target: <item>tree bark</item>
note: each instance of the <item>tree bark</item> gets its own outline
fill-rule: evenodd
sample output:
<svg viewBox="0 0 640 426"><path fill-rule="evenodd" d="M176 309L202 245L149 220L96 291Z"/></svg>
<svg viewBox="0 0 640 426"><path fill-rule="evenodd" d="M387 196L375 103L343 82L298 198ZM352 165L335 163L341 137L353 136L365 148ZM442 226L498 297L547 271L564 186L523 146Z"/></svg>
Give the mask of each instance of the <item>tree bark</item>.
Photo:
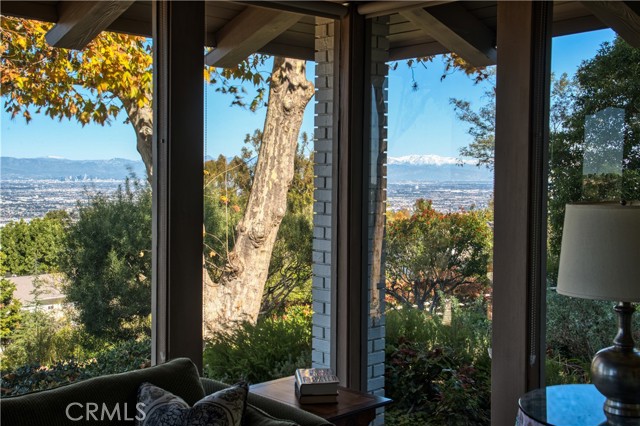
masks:
<svg viewBox="0 0 640 426"><path fill-rule="evenodd" d="M128 100L121 99L129 120L134 129L136 136L136 147L146 168L147 180L151 184L153 168L152 146L153 130L153 110L150 101L147 105L140 107Z"/></svg>
<svg viewBox="0 0 640 426"><path fill-rule="evenodd" d="M227 330L231 322L244 320L255 322L258 316L272 252L278 230L287 206L287 193L293 178L297 142L305 108L315 92L313 84L305 78L306 62L301 60L275 57L270 84L269 99L262 140L252 187L245 213L236 230L236 242L229 256L226 269L218 283L206 282L205 276L204 301L205 331L207 335L216 331Z"/></svg>

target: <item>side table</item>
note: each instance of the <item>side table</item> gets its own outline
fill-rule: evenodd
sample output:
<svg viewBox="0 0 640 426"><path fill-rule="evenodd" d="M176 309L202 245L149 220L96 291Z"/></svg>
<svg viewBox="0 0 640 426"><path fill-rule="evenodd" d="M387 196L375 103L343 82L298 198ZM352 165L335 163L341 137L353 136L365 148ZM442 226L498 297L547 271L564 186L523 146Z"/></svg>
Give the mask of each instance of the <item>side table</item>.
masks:
<svg viewBox="0 0 640 426"><path fill-rule="evenodd" d="M593 385L581 384L574 385L558 385L534 390L527 393L519 399L519 408L516 426L640 426L640 418L632 418L616 416L606 416L603 407L605 398Z"/></svg>
<svg viewBox="0 0 640 426"><path fill-rule="evenodd" d="M374 419L376 409L390 403L390 399L351 390L339 386L338 402L334 404L300 404L295 394L294 386L295 382L294 376L290 376L250 386L250 392L299 408L321 417L337 426L366 426Z"/></svg>

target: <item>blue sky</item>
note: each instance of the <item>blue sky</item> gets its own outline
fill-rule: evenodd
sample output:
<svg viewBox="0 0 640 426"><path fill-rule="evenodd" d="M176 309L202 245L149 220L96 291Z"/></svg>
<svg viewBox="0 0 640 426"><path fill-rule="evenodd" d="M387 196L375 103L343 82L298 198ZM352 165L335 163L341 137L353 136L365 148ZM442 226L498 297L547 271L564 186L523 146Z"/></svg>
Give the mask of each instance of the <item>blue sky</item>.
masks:
<svg viewBox="0 0 640 426"><path fill-rule="evenodd" d="M457 121L449 101L452 97L466 99L478 106L483 103L483 94L487 87L486 83L476 85L467 77L459 73L447 76L441 83L443 65L438 59L424 68L420 65L414 67L413 72L404 63L400 63L397 69L389 72L389 155L394 156L413 154L433 154L456 157L460 148L471 141L464 124ZM89 125L82 127L74 122L52 120L46 116L33 114L33 119L28 125L21 119L11 120L9 114L3 111L1 117L0 135L2 156L25 157L41 157L52 156L73 159L107 159L117 157L138 160L139 156L135 148L135 137L132 127L118 119L109 126ZM245 134L264 127L265 107L255 113L236 107L230 107L231 98L215 92L210 86L206 93L207 114L206 137L207 155L215 157L221 153L230 156L240 152ZM554 38L551 65L555 73L573 73L583 59L592 57L602 42L613 40L614 34L610 29L588 33ZM302 130L313 134L313 99L306 110ZM307 71L308 77L312 78L315 70L313 64L309 63ZM411 87L414 79L418 86L417 91Z"/></svg>

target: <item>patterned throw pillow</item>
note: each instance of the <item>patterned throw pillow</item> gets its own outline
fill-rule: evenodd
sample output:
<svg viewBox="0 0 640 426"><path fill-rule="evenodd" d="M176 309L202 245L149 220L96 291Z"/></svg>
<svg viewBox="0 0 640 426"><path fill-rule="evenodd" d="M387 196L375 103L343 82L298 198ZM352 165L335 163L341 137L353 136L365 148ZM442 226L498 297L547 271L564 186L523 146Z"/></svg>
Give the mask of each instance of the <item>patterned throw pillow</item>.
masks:
<svg viewBox="0 0 640 426"><path fill-rule="evenodd" d="M150 383L145 382L138 388L138 413L136 425L140 426L241 426L243 414L245 410L248 387L247 383L240 383L207 396L194 404L191 408L183 399Z"/></svg>

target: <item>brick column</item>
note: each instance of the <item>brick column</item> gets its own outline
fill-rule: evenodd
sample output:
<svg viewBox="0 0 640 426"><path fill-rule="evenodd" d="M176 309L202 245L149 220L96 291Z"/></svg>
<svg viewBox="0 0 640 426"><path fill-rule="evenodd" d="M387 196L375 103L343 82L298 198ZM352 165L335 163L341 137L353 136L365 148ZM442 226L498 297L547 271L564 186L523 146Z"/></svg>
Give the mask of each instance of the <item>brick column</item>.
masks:
<svg viewBox="0 0 640 426"><path fill-rule="evenodd" d="M375 395L384 396L385 338L385 305L384 301L385 291L384 247L387 176L386 168L387 158L387 106L388 46L388 17L374 18L371 27L370 70L371 89L370 138L371 159L368 183L369 187L368 206L368 269L369 297L367 390ZM384 425L383 410L381 409L372 425Z"/></svg>
<svg viewBox="0 0 640 426"><path fill-rule="evenodd" d="M313 280L312 285L314 314L313 319L312 359L314 367L336 367L331 363L334 358L335 344L332 337L331 303L334 297L332 290L332 223L331 213L333 192L332 179L333 168L332 152L338 117L334 117L334 60L335 22L330 19L317 18L315 43L316 77L314 160L314 186ZM367 180L368 242L367 295L369 306L367 342L367 391L379 395L384 395L385 328L384 307L385 276L384 271L384 239L386 198L387 120L388 22L388 18L375 18L371 24L371 50L367 56L371 63L370 90L371 112L367 113L369 129L363 133L369 138L371 162L368 167L370 176ZM384 421L382 409L372 425L382 425Z"/></svg>
<svg viewBox="0 0 640 426"><path fill-rule="evenodd" d="M332 222L331 211L332 189L332 149L334 129L333 101L334 95L334 38L335 24L332 19L316 18L316 36L315 43L316 75L314 151L314 202L313 265L312 291L313 303L312 354L313 367L332 367L331 362L332 347L331 340L331 292Z"/></svg>

